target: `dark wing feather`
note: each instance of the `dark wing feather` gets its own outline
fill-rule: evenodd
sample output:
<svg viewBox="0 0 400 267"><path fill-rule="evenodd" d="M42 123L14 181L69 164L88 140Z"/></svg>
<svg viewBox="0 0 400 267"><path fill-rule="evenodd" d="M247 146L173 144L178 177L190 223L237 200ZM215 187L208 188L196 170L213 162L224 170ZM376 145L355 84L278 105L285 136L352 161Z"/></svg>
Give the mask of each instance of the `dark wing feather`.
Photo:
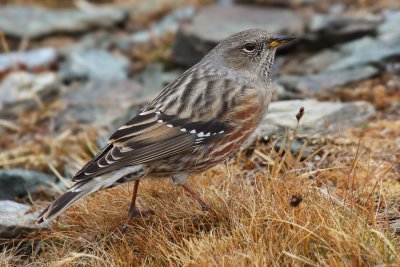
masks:
<svg viewBox="0 0 400 267"><path fill-rule="evenodd" d="M182 119L174 115L168 115L156 110L151 110L140 113L115 132L111 137L107 146L78 172L73 178L73 181L78 182L98 176L109 172L114 171L126 166L131 166L165 158L170 156L192 151L195 147L208 142L215 138L218 138L220 134L228 130L228 126L224 123L212 121L202 121L192 122L187 119Z"/></svg>

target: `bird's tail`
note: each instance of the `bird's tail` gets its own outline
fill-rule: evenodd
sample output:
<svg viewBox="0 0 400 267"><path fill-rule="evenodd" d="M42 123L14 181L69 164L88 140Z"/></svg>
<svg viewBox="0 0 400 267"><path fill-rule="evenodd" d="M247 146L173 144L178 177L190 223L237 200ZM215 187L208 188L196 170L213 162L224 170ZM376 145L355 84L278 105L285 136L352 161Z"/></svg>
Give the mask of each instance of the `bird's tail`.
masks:
<svg viewBox="0 0 400 267"><path fill-rule="evenodd" d="M38 223L41 223L45 221L49 221L53 219L63 212L67 208L80 199L88 195L93 192L94 192L93 187L90 183L96 183L96 180L93 179L88 181L84 181L76 184L70 189L53 202L46 208L41 213L38 218Z"/></svg>
<svg viewBox="0 0 400 267"><path fill-rule="evenodd" d="M45 221L49 221L53 219L60 214L66 209L77 201L86 196L94 192L104 189L109 188L138 179L142 178L148 174L149 170L141 165L136 165L106 174L89 179L78 182L70 189L52 203L39 215L38 219L38 223L41 223Z"/></svg>

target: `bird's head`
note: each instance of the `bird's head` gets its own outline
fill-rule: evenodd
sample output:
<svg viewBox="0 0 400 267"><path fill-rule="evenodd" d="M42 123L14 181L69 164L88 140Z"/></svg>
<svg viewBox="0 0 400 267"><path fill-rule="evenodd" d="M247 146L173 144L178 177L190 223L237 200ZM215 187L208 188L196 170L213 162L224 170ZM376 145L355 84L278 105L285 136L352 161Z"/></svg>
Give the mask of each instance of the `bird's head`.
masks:
<svg viewBox="0 0 400 267"><path fill-rule="evenodd" d="M232 35L222 41L206 56L207 60L216 62L218 64L229 69L236 71L252 76L269 75L271 71L275 53L277 48L281 45L295 39L292 37L280 36L258 29L250 29Z"/></svg>

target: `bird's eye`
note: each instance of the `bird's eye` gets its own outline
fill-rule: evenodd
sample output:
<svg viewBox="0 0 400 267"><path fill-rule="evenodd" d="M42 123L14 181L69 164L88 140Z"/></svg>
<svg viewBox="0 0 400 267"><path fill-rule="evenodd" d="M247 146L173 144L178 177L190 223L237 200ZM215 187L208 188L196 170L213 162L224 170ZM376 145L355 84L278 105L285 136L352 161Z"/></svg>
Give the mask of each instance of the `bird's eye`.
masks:
<svg viewBox="0 0 400 267"><path fill-rule="evenodd" d="M243 48L244 51L247 52L252 52L256 49L256 45L252 43L246 43Z"/></svg>

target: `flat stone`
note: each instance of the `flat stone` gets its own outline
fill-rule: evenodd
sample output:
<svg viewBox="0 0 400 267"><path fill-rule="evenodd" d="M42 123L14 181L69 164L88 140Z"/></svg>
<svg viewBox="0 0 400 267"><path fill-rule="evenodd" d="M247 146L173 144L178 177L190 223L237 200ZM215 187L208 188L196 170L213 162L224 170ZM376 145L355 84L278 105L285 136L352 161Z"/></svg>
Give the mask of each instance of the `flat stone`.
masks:
<svg viewBox="0 0 400 267"><path fill-rule="evenodd" d="M342 4L336 4L331 7L330 13L326 14L315 14L311 16L311 20L308 24L307 31L302 37L302 41L301 43L307 47L309 51L316 49L322 49L339 45L349 41L355 40L364 36L371 36L376 35L376 33L380 24L384 20L382 14L374 14L362 11L357 12L355 11L345 11L346 7Z"/></svg>
<svg viewBox="0 0 400 267"><path fill-rule="evenodd" d="M400 33L395 40L375 39L368 37L363 38L344 45L341 49L342 54L339 60L329 66L326 70L329 71L333 71L354 68L371 64L376 63L380 63L386 59L400 55Z"/></svg>
<svg viewBox="0 0 400 267"><path fill-rule="evenodd" d="M341 53L330 49L326 49L316 54L309 58L302 64L301 68L302 68L304 72L311 73L316 73L320 72L328 67L333 63L331 62L335 62L340 59Z"/></svg>
<svg viewBox="0 0 400 267"><path fill-rule="evenodd" d="M59 82L58 78L56 74L52 72L46 72L38 74L33 74L26 72L21 71L17 71L9 74L3 80L0 84L0 111L3 109L10 108L15 109L17 104L21 104L25 105L27 103L35 103L35 99L38 97L43 101L47 96L58 90Z"/></svg>
<svg viewBox="0 0 400 267"><path fill-rule="evenodd" d="M338 60L327 68L327 70L337 70L372 64L380 64L390 59L400 56L400 29L398 26L400 22L400 12L388 11L383 13L386 21L380 25L377 30L378 36L374 38L372 37L365 37L345 44L341 46L340 51L342 55L340 60Z"/></svg>
<svg viewBox="0 0 400 267"><path fill-rule="evenodd" d="M298 136L306 136L321 135L327 133L339 133L349 128L354 127L364 122L376 112L373 105L367 102L361 101L347 103L333 102L320 102L316 100L309 99L307 100L295 100L275 102L271 103L267 116L260 125L256 133L262 137L274 135L284 135L287 129L294 130L297 124L296 115L301 107L305 107L305 113L300 122L298 132Z"/></svg>
<svg viewBox="0 0 400 267"><path fill-rule="evenodd" d="M164 65L160 63L154 63L149 65L140 73L136 74L134 78L143 86L144 90L150 94L156 94L162 90L165 86L172 82L180 76L185 70L180 70L164 71Z"/></svg>
<svg viewBox="0 0 400 267"><path fill-rule="evenodd" d="M145 43L149 42L153 38L163 38L170 34L175 33L178 29L180 23L188 20L192 18L195 13L195 8L190 6L188 7L180 8L173 11L167 15L159 22L152 26L149 30L137 32L131 35L130 40L134 43Z"/></svg>
<svg viewBox="0 0 400 267"><path fill-rule="evenodd" d="M7 200L0 200L0 238L14 238L34 231L40 229L44 229L49 228L49 224L45 223L38 225L35 222L40 212L28 213L31 208L30 206Z"/></svg>
<svg viewBox="0 0 400 267"><path fill-rule="evenodd" d="M262 5L275 6L285 6L289 7L302 5L313 4L317 1L315 0L235 0L233 1L237 3L250 4ZM221 3L227 2L228 3L232 1L233 0L219 0L220 4Z"/></svg>
<svg viewBox="0 0 400 267"><path fill-rule="evenodd" d="M400 32L400 30L398 26L400 22L400 13L399 11L391 10L384 10L386 11L382 12L385 19L385 22L380 25L378 29L379 36L380 35L387 35L385 34L392 35L398 35Z"/></svg>
<svg viewBox="0 0 400 267"><path fill-rule="evenodd" d="M92 49L85 49L72 51L65 62L61 66L61 76L63 80L80 80L84 79L105 81L122 80L127 80L127 70L130 62L124 57L115 55L106 50L102 49L90 48Z"/></svg>
<svg viewBox="0 0 400 267"><path fill-rule="evenodd" d="M71 54L89 50L94 49L100 49L105 50L113 45L114 39L118 39L111 32L105 31L96 31L94 32L90 32L85 34L80 38L78 42L74 42L60 47L58 49L59 54L64 58L69 58Z"/></svg>
<svg viewBox="0 0 400 267"><path fill-rule="evenodd" d="M376 30L379 25L383 20L382 16L369 13L347 13L343 14L330 14L326 15L320 14L316 14L313 16L309 26L309 31L314 32L325 33L331 36L352 35L356 36L360 34L372 33Z"/></svg>
<svg viewBox="0 0 400 267"><path fill-rule="evenodd" d="M336 71L322 72L318 74L300 76L290 75L284 75L278 78L278 82L282 85L289 90L297 92L301 92L305 94L312 94L317 93L331 89L348 84L352 82L355 82L369 78L379 73L378 69L371 66L364 66L360 68L340 70Z"/></svg>
<svg viewBox="0 0 400 267"><path fill-rule="evenodd" d="M191 22L183 23L177 34L173 48L173 58L180 63L189 66L196 63L210 50L223 39L233 34L246 29L257 28L263 29L271 32L283 34L298 34L302 32L304 27L303 19L299 15L288 9L270 8L262 8L253 6L231 5L222 6L218 5L212 5L200 9Z"/></svg>
<svg viewBox="0 0 400 267"><path fill-rule="evenodd" d="M280 84L276 82L273 82L272 87L272 93L273 91L272 97L272 101L290 100L293 99L300 99L304 98L301 93L292 91L286 90L286 88Z"/></svg>
<svg viewBox="0 0 400 267"><path fill-rule="evenodd" d="M68 127L72 124L80 123L90 125L96 127L104 127L109 126L115 120L125 115L132 105L140 101L147 96L147 92L144 91L140 84L130 81L92 81L84 85L78 84L68 90L66 94L62 96L60 100L66 104L66 109L58 114L55 120L57 128L62 127Z"/></svg>
<svg viewBox="0 0 400 267"><path fill-rule="evenodd" d="M25 37L32 38L36 38L54 33L73 33L82 32L94 28L108 28L124 20L127 12L121 9L99 8L87 10L70 9L54 10L47 9L36 7L18 6L8 5L0 9L0 30L7 35L20 38Z"/></svg>
<svg viewBox="0 0 400 267"><path fill-rule="evenodd" d="M8 53L0 54L0 73L3 73L7 71L21 67L25 68L29 70L45 69L49 69L56 61L57 57L57 53L55 49L47 47L42 48L21 52L22 53L16 52L12 52Z"/></svg>
<svg viewBox="0 0 400 267"><path fill-rule="evenodd" d="M0 170L0 200L10 199L14 199L16 197L22 197L27 195L33 193L37 192L39 188L43 187L47 187L51 184L55 184L56 180L56 177L39 172L30 170L20 169L3 170Z"/></svg>
<svg viewBox="0 0 400 267"><path fill-rule="evenodd" d="M338 49L327 49L318 53L304 62L306 72L322 72L327 74L322 75L323 80L327 76L331 75L332 72L343 73L346 80L356 73L355 77L364 77L374 72L369 66L380 66L379 72L384 69L384 64L390 64L390 62L397 62L396 59L400 54L400 29L398 26L400 23L400 12L390 11L383 12L384 22L374 26L374 32L378 36L366 36L341 44ZM330 43L331 33L326 39L322 33L318 40L323 39ZM368 70L363 76L362 71L367 69ZM357 21L358 17L356 16L352 20ZM332 80L337 81L338 77L336 76ZM376 21L370 24L372 25L379 21L375 19ZM346 20L339 23L345 24ZM328 27L328 29L334 29L334 27Z"/></svg>

